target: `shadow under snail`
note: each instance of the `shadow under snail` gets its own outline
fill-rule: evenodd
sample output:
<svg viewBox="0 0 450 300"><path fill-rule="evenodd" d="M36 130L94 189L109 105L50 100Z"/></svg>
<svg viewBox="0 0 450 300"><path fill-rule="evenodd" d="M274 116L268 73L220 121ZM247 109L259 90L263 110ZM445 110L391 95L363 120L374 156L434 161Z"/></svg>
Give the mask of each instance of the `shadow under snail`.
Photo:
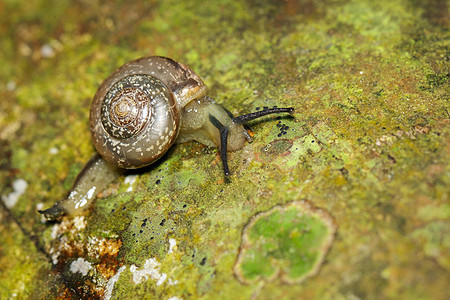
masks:
<svg viewBox="0 0 450 300"><path fill-rule="evenodd" d="M271 108L240 116L235 117L206 94L206 87L200 77L186 65L164 57L151 56L141 58L127 63L118 69L100 85L93 100L90 111L90 129L93 142L98 152L83 168L67 196L48 209L39 212L50 220L55 220L66 214L72 215L83 211L94 198L97 193L101 191L111 182L123 173L124 169L133 169L148 166L162 156L175 142L180 143L193 140L212 147L218 147L226 177L230 174L227 161L227 151L235 151L242 148L246 140L250 142L251 138L242 125L254 119L273 113L294 113L294 108Z"/></svg>

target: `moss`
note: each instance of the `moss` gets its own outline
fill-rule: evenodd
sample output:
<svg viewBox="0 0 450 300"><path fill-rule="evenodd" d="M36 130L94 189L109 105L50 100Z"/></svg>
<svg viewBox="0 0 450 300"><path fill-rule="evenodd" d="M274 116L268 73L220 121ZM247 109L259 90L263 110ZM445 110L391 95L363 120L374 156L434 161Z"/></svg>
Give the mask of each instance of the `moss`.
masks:
<svg viewBox="0 0 450 300"><path fill-rule="evenodd" d="M255 216L245 228L242 239L241 250L235 267L235 271L239 279L246 284L261 280L268 281L279 279L287 283L297 283L316 273L333 239L336 228L330 216L322 211L312 209L309 204L302 202L297 202L273 209Z"/></svg>
<svg viewBox="0 0 450 300"><path fill-rule="evenodd" d="M0 227L1 236L0 234L0 263L1 267L0 278L0 298L44 298L50 293L55 295L65 289L64 285L59 278L51 276L42 276L42 274L47 274L52 271L50 266L47 262L47 257L32 241L32 237L24 234L11 217L4 212L6 211L0 211L0 218L1 222Z"/></svg>
<svg viewBox="0 0 450 300"><path fill-rule="evenodd" d="M349 297L446 299L448 280L448 218L449 154L448 59L449 39L446 2L390 1L191 1L185 4L173 0L156 2L128 1L105 2L33 1L22 4L12 0L0 3L0 66L0 196L10 193L13 180L25 179L29 187L13 208L0 208L13 218L0 220L5 228L0 237L8 247L2 250L6 271L1 292L8 297L16 285L26 287L20 295L32 297L28 290L34 289L38 299L56 293L62 297L101 296L109 279L121 266L125 267L113 290L113 297L196 298L201 299L235 297L332 299ZM193 143L177 145L155 164L138 173L130 191L130 184L121 179L111 185L85 214L86 229L78 229L70 219L64 219L57 239L52 240L53 225L43 224L35 207L48 206L65 194L79 170L94 152L88 130L88 106L100 82L122 63L146 55L165 55L190 65L208 85L210 95L235 114L246 113L265 106L295 106L295 118L268 118L248 124L254 141L228 157L233 176L224 180L218 151ZM340 230L318 275L297 284L286 285L287 280L268 280L278 269L265 261L273 261L295 283L315 264L297 264L284 243L274 243L264 235L266 251L259 251L252 267L257 281L245 286L233 274L245 225L261 212L304 200L332 214ZM134 284L129 267L134 264L139 268L151 257L161 262L160 271L178 283L157 285L155 280ZM94 264L89 276L76 278L79 287L58 278L72 278L68 266L81 255ZM98 256L96 240L105 240L118 254ZM297 231L281 219L285 232L271 231L276 240L295 242L282 234ZM54 245L66 247L53 266ZM170 239L176 240L176 249L169 254ZM20 223L20 232L5 224ZM304 247L295 247L294 253L299 254ZM48 284L40 284L48 276Z"/></svg>

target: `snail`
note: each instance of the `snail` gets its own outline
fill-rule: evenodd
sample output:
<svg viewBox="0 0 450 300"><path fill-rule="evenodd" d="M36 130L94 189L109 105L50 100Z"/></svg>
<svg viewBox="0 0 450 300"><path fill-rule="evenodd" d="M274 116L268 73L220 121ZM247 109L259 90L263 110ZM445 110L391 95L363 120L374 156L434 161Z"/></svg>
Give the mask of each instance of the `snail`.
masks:
<svg viewBox="0 0 450 300"><path fill-rule="evenodd" d="M269 114L280 113L294 113L294 108L269 108L248 114L235 117L206 94L206 86L198 75L187 66L166 57L151 56L141 58L127 63L118 69L100 85L92 101L89 124L93 143L98 152L83 168L66 197L56 203L48 209L39 212L50 220L58 219L65 214L73 215L83 211L98 193L127 169L141 168L150 165L163 155L175 142L180 143L193 140L212 147L218 147L223 166L225 176L230 175L227 159L227 152L241 149L246 141L251 141L251 137L243 127L244 123Z"/></svg>

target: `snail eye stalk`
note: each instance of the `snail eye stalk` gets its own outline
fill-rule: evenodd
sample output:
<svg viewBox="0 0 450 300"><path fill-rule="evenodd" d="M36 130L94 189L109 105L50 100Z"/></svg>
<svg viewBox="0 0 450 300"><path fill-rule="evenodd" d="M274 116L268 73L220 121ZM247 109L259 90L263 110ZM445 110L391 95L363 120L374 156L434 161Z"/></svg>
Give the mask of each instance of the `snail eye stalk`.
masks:
<svg viewBox="0 0 450 300"><path fill-rule="evenodd" d="M221 141L220 148L220 155L223 165L225 177L230 175L230 173L227 160L227 146L228 132L228 128L218 121L214 116L210 115L209 114L209 119L212 124L219 130L220 134L220 143Z"/></svg>
<svg viewBox="0 0 450 300"><path fill-rule="evenodd" d="M235 117L232 119L234 124L244 124L252 120L265 116L265 115L283 113L287 113L291 114L294 113L294 108L290 107L288 108L270 108L255 112Z"/></svg>
<svg viewBox="0 0 450 300"><path fill-rule="evenodd" d="M227 155L228 131L229 131L228 127L223 125L218 119L211 115L209 115L209 119L212 124L219 130L220 134L220 155L223 165L225 177L230 175L228 164ZM247 114L232 118L232 122L239 125L244 124L252 120L271 114L286 113L286 112L291 114L294 112L294 108L290 107L291 108L272 108ZM246 136L248 140L252 140L250 138Z"/></svg>

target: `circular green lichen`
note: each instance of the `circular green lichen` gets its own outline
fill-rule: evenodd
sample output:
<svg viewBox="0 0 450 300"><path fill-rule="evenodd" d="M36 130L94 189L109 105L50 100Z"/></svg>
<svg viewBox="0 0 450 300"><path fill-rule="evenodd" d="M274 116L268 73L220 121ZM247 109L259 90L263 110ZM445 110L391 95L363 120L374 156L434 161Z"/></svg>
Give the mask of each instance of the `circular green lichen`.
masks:
<svg viewBox="0 0 450 300"><path fill-rule="evenodd" d="M235 272L239 280L244 283L248 283L260 280L270 281L277 277L286 283L298 283L317 273L325 255L329 248L334 237L336 227L330 215L324 211L313 207L303 200L302 202L294 202L284 206L279 206L254 216L245 229L244 229L240 253L235 266Z"/></svg>

